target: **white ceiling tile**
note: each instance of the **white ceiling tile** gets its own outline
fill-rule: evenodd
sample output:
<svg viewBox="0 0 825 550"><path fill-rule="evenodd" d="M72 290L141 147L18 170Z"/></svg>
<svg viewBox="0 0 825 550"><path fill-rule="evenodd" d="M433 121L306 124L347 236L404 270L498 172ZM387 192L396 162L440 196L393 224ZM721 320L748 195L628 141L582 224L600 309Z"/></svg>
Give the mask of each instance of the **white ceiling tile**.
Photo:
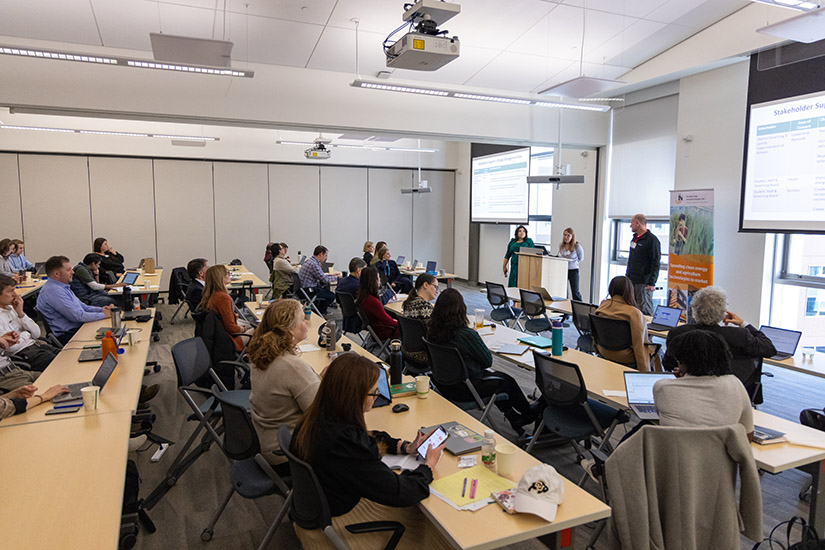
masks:
<svg viewBox="0 0 825 550"><path fill-rule="evenodd" d="M354 30L331 27L326 27L307 65L308 68L352 73L356 73L356 46ZM371 78L380 70L387 70L385 63L385 57L381 45L384 37L380 34L358 31L358 68L362 77Z"/></svg>
<svg viewBox="0 0 825 550"><path fill-rule="evenodd" d="M248 14L257 16L272 17L285 20L322 25L326 23L335 5L335 0L303 0L299 1L291 0L228 0L228 9L234 13L233 18L247 13L246 3L248 6ZM219 8L224 3L219 2Z"/></svg>
<svg viewBox="0 0 825 550"><path fill-rule="evenodd" d="M694 29L677 25L667 25L667 26L647 37L644 41L627 48L613 57L607 59L607 63L629 67L636 67L657 54L653 52L662 52L690 37L697 31Z"/></svg>
<svg viewBox="0 0 825 550"><path fill-rule="evenodd" d="M403 2L392 0L338 0L328 25L345 28L354 28L354 24L349 20L355 18L359 19L359 30L386 35L404 23L403 18Z"/></svg>
<svg viewBox="0 0 825 550"><path fill-rule="evenodd" d="M155 32L161 31L166 34L203 38L213 38L221 39L223 35L222 21L214 19L215 11L210 9L171 4L159 4L160 11L159 24L157 20L151 31ZM121 25L131 25L127 21L120 21ZM231 21L227 19L227 30Z"/></svg>
<svg viewBox="0 0 825 550"><path fill-rule="evenodd" d="M582 23L581 8L561 5L547 15L509 47L508 51L538 55L548 55L555 58L573 60L579 58L579 48L581 43Z"/></svg>
<svg viewBox="0 0 825 550"><path fill-rule="evenodd" d="M158 14L158 8L155 3L143 2L135 2L131 0L91 0L103 40L103 45L109 47L151 51L151 45L149 37L149 32L157 32L159 27Z"/></svg>
<svg viewBox="0 0 825 550"><path fill-rule="evenodd" d="M510 0L505 3L498 0L474 0L462 3L460 13L441 27L450 30L449 36L458 36L462 44L485 48L504 49L535 25L543 16L556 8L557 4L531 0Z"/></svg>
<svg viewBox="0 0 825 550"><path fill-rule="evenodd" d="M579 63L572 63L567 66L550 78L537 85L532 91L537 93L552 86L554 86L583 75L593 77L607 79L617 79L628 70L628 68L602 64L589 63L585 62L581 68Z"/></svg>
<svg viewBox="0 0 825 550"><path fill-rule="evenodd" d="M594 63L603 63L608 59L622 59L622 53L617 56L617 52L623 52L645 40L652 35L666 27L664 23L655 22L644 20L637 20L623 31L606 42L592 48L585 47L585 54L584 59Z"/></svg>
<svg viewBox="0 0 825 550"><path fill-rule="evenodd" d="M673 23L693 28L698 31L728 16L751 3L749 0L717 0L713 1L707 1L681 16L673 21Z"/></svg>
<svg viewBox="0 0 825 550"><path fill-rule="evenodd" d="M665 4L669 0L588 0L585 4L588 10L602 11L615 14L641 18Z"/></svg>
<svg viewBox="0 0 825 550"><path fill-rule="evenodd" d="M428 81L447 84L464 84L474 75L494 59L499 52L495 50L462 45L460 57L434 72L405 70L401 69L395 71L393 77L401 79Z"/></svg>
<svg viewBox="0 0 825 550"><path fill-rule="evenodd" d="M39 1L0 0L0 35L30 38L91 45L100 45L100 40L88 0Z"/></svg>
<svg viewBox="0 0 825 550"><path fill-rule="evenodd" d="M477 74L467 81L467 85L490 88L508 89L525 92L529 91L551 75L556 73L568 65L570 61L558 60L540 56L503 52Z"/></svg>
<svg viewBox="0 0 825 550"><path fill-rule="evenodd" d="M708 0L671 0L647 15L646 19L668 23L673 23L686 14L703 4L708 3ZM715 0L720 2L724 0Z"/></svg>
<svg viewBox="0 0 825 550"><path fill-rule="evenodd" d="M238 63L246 61L257 63L302 67L306 65L322 31L323 26L281 20L265 17L251 16L247 18L233 18L230 38L234 43L232 56L234 66L239 66ZM248 33L249 52L247 52L247 27Z"/></svg>

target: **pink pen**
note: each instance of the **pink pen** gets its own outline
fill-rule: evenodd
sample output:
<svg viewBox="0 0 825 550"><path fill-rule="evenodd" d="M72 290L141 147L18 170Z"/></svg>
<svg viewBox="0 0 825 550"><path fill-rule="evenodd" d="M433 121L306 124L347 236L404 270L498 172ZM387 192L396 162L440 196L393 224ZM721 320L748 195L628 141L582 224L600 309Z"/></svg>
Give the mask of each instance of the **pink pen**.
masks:
<svg viewBox="0 0 825 550"><path fill-rule="evenodd" d="M477 485L477 479L473 479L471 483L470 496L471 500L475 498L476 489Z"/></svg>

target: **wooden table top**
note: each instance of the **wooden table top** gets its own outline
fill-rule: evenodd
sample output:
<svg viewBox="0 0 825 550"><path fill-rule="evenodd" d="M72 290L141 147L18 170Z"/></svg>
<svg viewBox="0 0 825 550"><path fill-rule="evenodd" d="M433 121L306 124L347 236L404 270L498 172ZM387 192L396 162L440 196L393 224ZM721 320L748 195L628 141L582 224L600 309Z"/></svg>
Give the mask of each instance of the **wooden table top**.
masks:
<svg viewBox="0 0 825 550"><path fill-rule="evenodd" d="M226 267L229 271L232 278L229 288L238 288L242 282L251 281L253 288L265 288L270 286L270 283L266 282L261 279L242 264L240 265L226 265Z"/></svg>
<svg viewBox="0 0 825 550"><path fill-rule="evenodd" d="M0 530L5 548L41 548L58 547L64 550L98 548L114 549L118 547L131 414L124 412L89 416L60 415L67 420L12 426L0 430L0 471L6 472L3 478L3 497L0 501Z"/></svg>
<svg viewBox="0 0 825 550"><path fill-rule="evenodd" d="M17 285L15 291L18 295L24 298L38 291L46 282L47 278L39 277L33 278L29 272L29 278L24 282Z"/></svg>
<svg viewBox="0 0 825 550"><path fill-rule="evenodd" d="M406 269L399 266L399 272L403 274L415 277L426 272L426 267L422 267L415 270ZM439 270L439 274L434 276L438 279L453 279L459 277L453 273L444 272L442 275Z"/></svg>
<svg viewBox="0 0 825 550"><path fill-rule="evenodd" d="M154 273L148 274L141 270L138 272L138 276L135 283L131 287L132 294L158 294L160 291L160 284L163 268L155 268ZM113 295L122 295L122 288L108 290L108 294ZM118 282L122 282L125 274L118 279ZM134 270L127 270L126 273L132 273L137 272Z"/></svg>

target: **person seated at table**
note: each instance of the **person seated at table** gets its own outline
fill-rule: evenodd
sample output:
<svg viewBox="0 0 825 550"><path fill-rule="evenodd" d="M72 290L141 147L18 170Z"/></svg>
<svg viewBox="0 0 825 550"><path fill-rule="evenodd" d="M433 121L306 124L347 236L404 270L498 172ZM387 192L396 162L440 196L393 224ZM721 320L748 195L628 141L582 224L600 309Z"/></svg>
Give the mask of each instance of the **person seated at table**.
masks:
<svg viewBox="0 0 825 550"><path fill-rule="evenodd" d="M282 257L288 262L291 263L291 260L288 254L288 247L287 243L283 242L279 243L278 243L280 247L282 253Z"/></svg>
<svg viewBox="0 0 825 550"><path fill-rule="evenodd" d="M295 429L290 447L291 452L311 466L327 499L334 527L350 548L380 548L386 543L387 533L353 535L344 528L347 524L375 520L399 521L407 528L397 547L401 549L438 548L448 546L433 529L428 529L423 515L415 505L430 495L429 487L444 446L428 449L425 460L413 470L405 470L399 475L382 462L381 454L414 455L425 437L416 432L412 442L394 438L385 432L367 430L364 413L370 411L377 395L378 377L386 375L376 364L358 354L343 354L336 358L327 368L314 399ZM295 523L295 530L304 548L326 548L330 545L323 532L306 530Z"/></svg>
<svg viewBox="0 0 825 550"><path fill-rule="evenodd" d="M286 250L277 243L273 243L272 250L274 256L273 263L273 268L270 275L270 281L272 284L272 298L275 299L281 298L293 285L293 274L300 272L285 258Z"/></svg>
<svg viewBox="0 0 825 550"><path fill-rule="evenodd" d="M74 269L74 275L70 286L77 297L82 301L91 305L102 307L107 305L118 306L118 300L107 294L108 289L121 288L127 285L122 283L108 284L101 283L99 278L100 274L100 255L92 253L85 256L82 262L78 263Z"/></svg>
<svg viewBox="0 0 825 550"><path fill-rule="evenodd" d="M0 241L0 274L1 274L13 277L17 280L18 276L10 259L15 251L15 245L11 239L6 238L1 240Z"/></svg>
<svg viewBox="0 0 825 550"><path fill-rule="evenodd" d="M53 386L41 394L35 394L38 388L33 385L25 385L0 396L0 419L23 413L31 407L34 407L51 401L55 396L68 390L68 388L62 385L57 385Z"/></svg>
<svg viewBox="0 0 825 550"><path fill-rule="evenodd" d="M16 283L12 278L5 275L0 275L0 333L6 334L12 332L17 335L17 341L5 348L11 353L30 366L32 371L43 372L60 351L43 340L38 340L41 334L40 326L23 311L23 300L15 291Z"/></svg>
<svg viewBox="0 0 825 550"><path fill-rule="evenodd" d="M330 304L334 302L335 298L334 294L328 289L329 283L336 280L339 276L338 274L330 275L323 272L322 263L327 261L328 255L328 249L321 244L315 247L312 257L307 259L301 267L299 271L299 275L301 286L311 298L315 298L315 305L321 314L325 315Z"/></svg>
<svg viewBox="0 0 825 550"><path fill-rule="evenodd" d="M367 265L371 264L375 250L375 244L371 241L366 241L363 246L363 260Z"/></svg>
<svg viewBox="0 0 825 550"><path fill-rule="evenodd" d="M267 266L270 272L271 272L273 268L273 264L275 256L277 256L277 252L273 252L273 246L279 243L269 242L265 247L265 255L263 259L264 262Z"/></svg>
<svg viewBox="0 0 825 550"><path fill-rule="evenodd" d="M777 353L773 344L769 338L755 327L744 321L736 314L728 310L727 294L721 287L710 286L697 291L691 299L691 314L695 323L678 326L668 331L667 348L663 362L666 370L673 370L676 364L670 352L671 340L680 335L697 330L706 330L719 335L725 340L732 355L733 361L748 359L755 359L771 357Z"/></svg>
<svg viewBox="0 0 825 550"><path fill-rule="evenodd" d="M32 270L35 266L26 257L24 253L25 249L25 245L23 241L19 239L15 239L12 241L15 246L15 252L11 255L9 259L15 271L18 272L22 270Z"/></svg>
<svg viewBox="0 0 825 550"><path fill-rule="evenodd" d="M71 290L70 285L73 278L73 271L69 258L62 256L52 256L46 261L45 270L48 278L41 288L36 301L37 308L48 324L54 335L62 344L66 344L84 323L110 318L111 306L94 306L83 304Z"/></svg>
<svg viewBox="0 0 825 550"><path fill-rule="evenodd" d="M360 275L363 269L367 267L368 263L366 260L355 257L350 260L348 267L348 275L340 279L336 288L336 292L340 292L349 294L355 297L357 294L360 283Z"/></svg>
<svg viewBox="0 0 825 550"><path fill-rule="evenodd" d="M361 308L364 313L369 324L381 340L400 337L398 321L389 316L380 299L380 283L377 270L373 267L361 269L358 291L356 297L356 302Z"/></svg>
<svg viewBox="0 0 825 550"><path fill-rule="evenodd" d="M434 307L431 302L436 299L438 292L438 280L433 276L426 273L422 273L417 277L414 287L409 293L402 306L403 314L407 318L423 320L428 320L431 316Z"/></svg>
<svg viewBox="0 0 825 550"><path fill-rule="evenodd" d="M106 238L101 237L94 239L93 248L93 252L101 257L100 267L103 271L103 275L102 279L111 283L116 283L119 278L125 273L125 269L124 264L125 260L122 254L118 253L115 249L110 246ZM112 278L106 275L109 271L116 276L115 280L108 280Z"/></svg>
<svg viewBox="0 0 825 550"><path fill-rule="evenodd" d="M386 282L396 293L408 294L413 287L413 284L409 277L401 274L397 264L391 257L390 249L382 248L379 257L379 261L375 263L375 268L387 278L382 277L382 282Z"/></svg>
<svg viewBox="0 0 825 550"><path fill-rule="evenodd" d="M674 373L676 378L657 381L653 387L654 400L662 426L723 426L738 423L743 425L750 441L753 441L754 428L752 407L749 395L738 378L731 373L730 366L732 354L724 338L719 334L705 330L699 329L681 333L668 340L668 352L675 363Z"/></svg>
<svg viewBox="0 0 825 550"><path fill-rule="evenodd" d="M202 296L205 283L205 274L209 267L209 263L207 259L203 258L196 258L189 261L187 265L187 272L190 278L190 283L187 288L186 296L186 300L189 305L190 310L195 311L200 303Z"/></svg>
<svg viewBox="0 0 825 550"><path fill-rule="evenodd" d="M234 304L227 290L227 286L231 280L229 272L225 265L219 264L207 268L205 275L205 283L198 308L212 311L219 317L225 329L232 339L236 352L243 351L244 344L240 334L244 333L251 335L254 330L244 321L240 320L234 309Z"/></svg>
<svg viewBox="0 0 825 550"><path fill-rule="evenodd" d="M26 385L33 384L37 379L40 373L24 369L13 363L4 354L0 354L0 393L13 390ZM15 331L10 331L0 335L0 349L7 350L19 341L19 336Z"/></svg>
<svg viewBox="0 0 825 550"><path fill-rule="evenodd" d="M320 383L320 378L310 365L301 359L297 344L306 339L308 330L302 304L296 300L280 299L272 302L264 312L263 317L250 342L248 355L252 365L250 373L251 389L249 400L252 421L260 441L262 455L272 464L279 475L289 475L289 468L285 457L272 453L280 449L277 440L277 431L281 425L286 425L292 430L313 401Z"/></svg>
<svg viewBox="0 0 825 550"><path fill-rule="evenodd" d="M623 364L635 364L638 371L648 372L652 370L661 371L661 363L656 347L650 344L647 331L647 325L644 315L636 306L633 284L627 276L617 276L612 279L608 287L609 298L601 302L594 315L598 316L626 321L629 323L632 341L632 347L624 350L610 350L595 346L598 353L606 359Z"/></svg>
<svg viewBox="0 0 825 550"><path fill-rule="evenodd" d="M492 370L492 355L479 334L468 326L467 310L462 295L455 289L446 289L438 298L428 323L428 339L436 343L457 348L463 359L471 382L481 397L487 397L495 392L508 394L508 399L496 401L496 405L504 415L518 434L523 433L523 427L537 419L540 411L540 402L530 403L513 377L505 373ZM445 386L436 384L440 393L449 399L456 401L473 401L473 396L464 384ZM502 382L481 380L485 373L492 373L503 378Z"/></svg>
<svg viewBox="0 0 825 550"><path fill-rule="evenodd" d="M376 264L380 260L379 253L381 253L383 249L387 248L387 243L383 241L380 241L375 244L375 251L373 256L368 264L368 265L372 266Z"/></svg>

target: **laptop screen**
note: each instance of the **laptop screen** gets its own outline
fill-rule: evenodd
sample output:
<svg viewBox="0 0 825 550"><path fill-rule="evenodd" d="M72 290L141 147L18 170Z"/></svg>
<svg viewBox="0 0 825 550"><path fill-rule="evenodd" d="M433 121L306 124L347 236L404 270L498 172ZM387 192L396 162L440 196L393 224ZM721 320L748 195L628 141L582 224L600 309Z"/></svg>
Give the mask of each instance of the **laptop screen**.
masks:
<svg viewBox="0 0 825 550"><path fill-rule="evenodd" d="M436 269L437 262L433 261L429 261L427 262L426 271L429 271L427 272L435 271Z"/></svg>
<svg viewBox="0 0 825 550"><path fill-rule="evenodd" d="M398 256L396 260L396 264L400 265L404 264L405 260L405 256Z"/></svg>
<svg viewBox="0 0 825 550"><path fill-rule="evenodd" d="M624 372L627 399L629 404L654 404L653 391L653 386L658 380L665 379L674 379L673 373L654 373Z"/></svg>
<svg viewBox="0 0 825 550"><path fill-rule="evenodd" d="M379 376L378 381L377 389L380 395L386 399L391 401L391 396L387 374L382 367L381 372Z"/></svg>
<svg viewBox="0 0 825 550"><path fill-rule="evenodd" d="M114 354L109 353L96 373L92 381L93 385L103 388L117 365L117 360Z"/></svg>
<svg viewBox="0 0 825 550"><path fill-rule="evenodd" d="M772 342L778 353L785 354L794 355L802 334L800 331L794 331L764 325L759 328Z"/></svg>
<svg viewBox="0 0 825 550"><path fill-rule="evenodd" d="M653 316L652 323L668 326L672 328L677 326L681 313L681 309L658 305Z"/></svg>
<svg viewBox="0 0 825 550"><path fill-rule="evenodd" d="M133 285L136 281L139 275L138 273L134 272L128 272L124 274L123 280L122 282L127 285Z"/></svg>

